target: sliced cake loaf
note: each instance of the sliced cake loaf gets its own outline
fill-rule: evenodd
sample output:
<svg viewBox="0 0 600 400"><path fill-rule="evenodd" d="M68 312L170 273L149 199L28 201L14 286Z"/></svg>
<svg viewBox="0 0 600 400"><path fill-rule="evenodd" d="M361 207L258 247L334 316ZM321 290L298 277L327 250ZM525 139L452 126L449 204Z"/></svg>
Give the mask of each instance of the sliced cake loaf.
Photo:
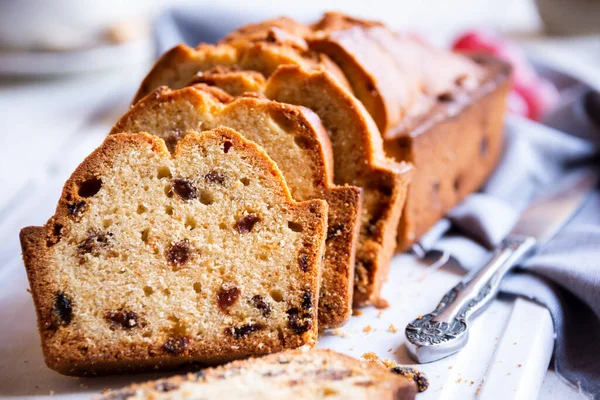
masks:
<svg viewBox="0 0 600 400"><path fill-rule="evenodd" d="M297 203L293 200L277 167L261 148L230 129L219 128L208 132L188 134L170 154L162 139L148 134L113 134L80 165L66 183L55 214L44 227L26 227L20 232L23 255L37 312L44 356L49 367L63 374L82 375L174 367L189 362L211 363L314 344L317 337L317 306L321 265L326 233L327 203L321 199Z"/></svg>
<svg viewBox="0 0 600 400"><path fill-rule="evenodd" d="M321 329L341 326L351 316L355 253L360 224L361 190L356 187L334 185L331 143L317 115L303 107L280 103L263 98L249 97L234 98L217 88L203 85L175 90L161 87L138 102L114 126L111 133L132 132L145 132L162 137L171 149L192 129L209 129L221 126L232 128L261 146L280 168L294 198L299 201L319 198L327 201L329 206L328 227L322 282L319 303L319 325ZM231 81L235 82L243 74L239 71L231 71ZM249 74L250 81L255 81L255 75ZM293 229L301 229L301 226L289 225ZM240 86L225 84L230 88Z"/></svg>
<svg viewBox="0 0 600 400"><path fill-rule="evenodd" d="M337 78L323 68L308 70L298 65L284 64L271 73L268 80L257 77L257 71L247 74L238 69L229 67L209 68L193 73L196 59L203 59L206 65L215 65L219 60L213 60L209 51L199 55L188 55L188 59L163 56L147 77L165 77L164 81L152 80L156 86L163 84L172 88L180 87L184 77L180 73L176 80L167 78L174 75L172 71L185 70L191 83L215 84L224 89L234 88L236 94L243 93L245 89L254 90L262 84L261 94L279 102L304 106L315 112L321 119L331 139L334 159L334 182L340 185L347 184L362 187L364 195L361 222L361 232L357 248L355 278L354 305L359 306L370 304L385 305L380 299L381 286L386 279L390 261L396 246L396 232L405 198L411 167L404 163L397 163L385 158L381 137L374 122L364 107ZM137 94L145 93L151 87L144 84ZM200 45L196 53L202 53Z"/></svg>
<svg viewBox="0 0 600 400"><path fill-rule="evenodd" d="M393 373L383 367L364 361L360 361L330 350L318 349L311 350L299 349L243 361L236 361L227 365L181 376L134 385L104 395L100 400L189 399L322 399L376 399L387 400L414 399L416 394L416 386L413 381Z"/></svg>
<svg viewBox="0 0 600 400"><path fill-rule="evenodd" d="M396 224L404 199L407 176L399 178L401 174L406 173L405 166L387 160L383 154L381 138L372 120L359 102L324 71L308 71L296 66L282 66L275 71L262 87L261 94L281 102L303 105L313 110L320 116L332 139L336 182L345 182L364 188L362 227L357 254L354 303L358 306L377 301L381 285L385 279L389 262L394 249ZM226 88L233 88L238 92L255 89L261 81L256 72L216 68L196 75L190 83L200 82ZM404 183L391 183L398 179ZM394 195L395 185L399 191Z"/></svg>
<svg viewBox="0 0 600 400"><path fill-rule="evenodd" d="M406 250L452 207L481 186L498 162L502 148L503 117L510 73L508 66L490 57L470 57L435 48L411 36L395 33L379 22L359 19L331 11L312 26L300 24L288 18L281 18L243 27L227 36L221 43L239 43L245 38L253 43L265 42L274 29L302 37L307 43L310 50L327 55L337 63L350 83L354 94L371 114L384 138L386 155L396 159L410 162L416 167L398 231L398 251Z"/></svg>

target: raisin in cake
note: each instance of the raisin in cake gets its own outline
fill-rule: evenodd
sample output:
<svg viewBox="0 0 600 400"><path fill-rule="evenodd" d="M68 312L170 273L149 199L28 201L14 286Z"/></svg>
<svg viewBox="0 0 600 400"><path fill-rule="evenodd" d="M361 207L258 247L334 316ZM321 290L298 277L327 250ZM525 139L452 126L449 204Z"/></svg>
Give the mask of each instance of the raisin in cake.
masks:
<svg viewBox="0 0 600 400"><path fill-rule="evenodd" d="M45 226L24 228L21 232L23 255L37 312L44 356L49 367L64 374L79 375L174 367L189 362L213 363L258 354L263 354L315 343L317 336L317 305L321 264L326 232L327 204L324 200L293 201L278 168L263 150L231 129L220 128L202 133L189 133L170 154L162 139L148 134L113 134L80 165L66 183L55 214Z"/></svg>
<svg viewBox="0 0 600 400"><path fill-rule="evenodd" d="M234 98L217 88L202 85L176 90L161 87L137 103L114 126L111 133L130 132L146 132L163 138L171 149L191 129L199 127L206 129L222 126L232 128L261 146L280 168L294 198L300 201L319 198L327 201L329 206L328 229L319 304L319 329L338 327L348 320L351 315L355 252L358 235L361 201L360 188L348 186L337 186L333 184L333 160L330 140L317 115L303 107L280 103L263 98L247 97ZM232 81L237 80L239 71L232 71ZM291 229L302 229L298 225Z"/></svg>
<svg viewBox="0 0 600 400"><path fill-rule="evenodd" d="M222 367L208 369L195 373L130 386L103 396L101 400L168 399L222 399L226 398L247 399L385 399L415 399L416 387L414 382L402 376L397 375L382 367L328 350L318 349L308 351L300 349L243 361L236 361Z"/></svg>

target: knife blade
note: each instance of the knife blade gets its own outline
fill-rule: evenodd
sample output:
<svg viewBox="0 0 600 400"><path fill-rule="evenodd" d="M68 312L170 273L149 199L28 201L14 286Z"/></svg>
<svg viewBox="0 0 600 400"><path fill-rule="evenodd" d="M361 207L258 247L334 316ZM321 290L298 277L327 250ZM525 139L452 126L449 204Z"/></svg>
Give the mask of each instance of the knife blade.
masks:
<svg viewBox="0 0 600 400"><path fill-rule="evenodd" d="M468 340L469 320L488 306L497 295L501 279L518 263L533 254L540 247L547 243L569 221L598 183L598 177L595 171L585 170L569 173L552 189L536 199L526 208L511 231L493 252L491 258L483 268L470 274L453 288L445 294L434 311L409 323L405 330L407 346L412 357L419 363L428 363L448 356L455 353L465 346Z"/></svg>

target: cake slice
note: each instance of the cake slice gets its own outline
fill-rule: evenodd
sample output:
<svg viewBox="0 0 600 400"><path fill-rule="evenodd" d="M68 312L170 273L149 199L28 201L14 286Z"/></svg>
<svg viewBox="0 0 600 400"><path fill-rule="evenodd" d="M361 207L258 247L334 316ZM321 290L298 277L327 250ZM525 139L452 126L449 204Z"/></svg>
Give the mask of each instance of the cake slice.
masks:
<svg viewBox="0 0 600 400"><path fill-rule="evenodd" d="M236 361L221 367L203 370L199 372L130 386L118 391L108 393L99 399L105 400L166 399L261 399L379 399L384 400L415 399L416 387L414 381L392 373L388 369L329 350L319 349L309 350L299 349L243 361Z"/></svg>
<svg viewBox="0 0 600 400"><path fill-rule="evenodd" d="M114 126L111 133L132 132L145 132L162 137L170 148L174 148L190 129L209 129L222 126L231 128L261 146L280 168L294 199L301 201L319 198L327 201L329 206L328 221L329 232L327 237L319 304L319 329L338 327L351 317L355 253L360 221L361 189L350 186L336 186L333 182L333 162L331 144L326 131L317 115L303 107L280 103L263 98L247 97L234 98L217 88L202 84L173 91L165 87L158 88L133 106ZM241 75L242 71L232 70L230 82L235 82ZM235 83L224 85L232 89L241 86ZM249 74L249 80L258 82L255 75Z"/></svg>
<svg viewBox="0 0 600 400"><path fill-rule="evenodd" d="M386 305L379 297L381 286L386 279L389 262L394 250L396 229L406 194L406 186L410 178L410 168L405 164L392 162L383 155L381 138L374 123L360 102L326 73L322 71L307 71L300 67L287 65L280 67L263 83L261 94L282 102L303 105L315 111L321 118L331 137L334 151L335 179L337 183L346 182L363 188L363 213L361 221L361 232L357 249L355 278L354 305L359 306L370 304ZM218 68L196 75L190 83L200 82L226 88L233 88L239 92L255 88L260 81L255 72Z"/></svg>
<svg viewBox="0 0 600 400"><path fill-rule="evenodd" d="M113 134L80 165L66 183L55 214L44 227L26 227L20 232L23 256L37 313L45 360L50 368L67 375L85 375L168 368L191 362L211 363L314 344L317 338L317 306L321 263L326 233L327 204L324 200L293 201L278 168L262 149L231 129L220 128L202 133L189 133L170 154L162 139L148 134Z"/></svg>

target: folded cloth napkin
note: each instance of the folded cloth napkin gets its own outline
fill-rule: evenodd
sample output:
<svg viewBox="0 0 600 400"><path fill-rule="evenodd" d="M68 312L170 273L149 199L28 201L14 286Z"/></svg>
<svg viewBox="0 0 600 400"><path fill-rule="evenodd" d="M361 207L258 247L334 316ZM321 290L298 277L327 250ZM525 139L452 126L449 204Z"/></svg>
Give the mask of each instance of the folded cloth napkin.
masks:
<svg viewBox="0 0 600 400"><path fill-rule="evenodd" d="M490 256L489 249L498 244L514 225L520 212L536 195L568 172L576 168L597 168L598 164L596 156L600 147L600 126L593 127L591 120L580 112L577 103L568 105L573 111L558 110L573 122L573 126L586 126L587 137L580 130L573 135L539 124L513 117L507 119L505 151L499 165L480 193L473 194L449 213L447 219L439 222L438 226L448 227L444 235L442 228L432 230L421 244L426 248L447 251L468 271L481 267ZM600 202L600 193L595 191L571 221L533 257L526 260L517 270L502 281L501 292L526 297L545 305L551 311L556 335L554 358L556 372L586 393L600 398L600 203ZM561 120L562 128L565 129L565 121Z"/></svg>
<svg viewBox="0 0 600 400"><path fill-rule="evenodd" d="M425 249L432 248L449 251L467 270L481 267L489 256L489 249L500 242L516 221L520 212L534 196L577 165L590 165L600 146L600 133L597 126L584 114L579 99L558 111L548 122L561 130L517 118L510 118L507 122L505 152L500 164L481 192L471 196L449 213L448 218L439 222L421 242ZM562 376L585 391L600 397L600 196L596 193L569 224L549 243L502 282L501 288L504 292L533 299L548 307L552 315L557 336L555 352L555 369ZM181 42L193 45L203 42L214 42L230 31L246 23L269 17L251 12L230 12L193 6L176 8L161 15L154 26L158 55ZM543 67L550 79L563 79L567 77L547 67Z"/></svg>

